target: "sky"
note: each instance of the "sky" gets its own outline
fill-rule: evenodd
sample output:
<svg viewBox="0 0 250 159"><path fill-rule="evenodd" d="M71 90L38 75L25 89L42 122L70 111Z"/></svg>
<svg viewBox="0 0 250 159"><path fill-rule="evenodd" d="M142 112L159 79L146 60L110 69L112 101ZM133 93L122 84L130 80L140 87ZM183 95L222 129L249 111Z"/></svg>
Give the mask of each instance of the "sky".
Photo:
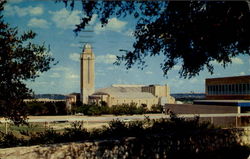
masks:
<svg viewBox="0 0 250 159"><path fill-rule="evenodd" d="M146 85L153 84L168 85L172 93L204 92L205 79L210 78L231 76L250 75L250 57L246 55L239 56L232 59L232 63L224 69L220 64L214 62L214 73L212 76L206 69L200 73L199 76L189 79L180 78L178 72L181 64L177 64L169 73L167 78L163 76L163 72L159 66L163 61L164 56L151 57L146 59L147 67L142 70L138 69L136 65L127 71L124 65L117 66L113 65L117 55L122 55L119 49L131 50L134 41L133 32L136 22L132 17L128 17L119 19L115 17L110 17L108 26L102 27L95 14L91 20L90 25L87 29L94 32L82 32L77 37L73 31L76 24L80 24L80 18L85 15L82 13L80 3L76 3L76 7L72 12L70 8L65 8L64 3L55 3L55 1L47 1L13 0L9 0L5 6L4 17L5 21L12 27L17 27L20 32L32 30L38 34L33 43L44 44L50 47L50 52L55 59L59 63L46 72L41 74L34 82L30 81L26 81L27 86L33 90L35 94L69 94L73 92L80 92L80 62L79 57L82 52L84 42L88 42L92 45L94 53L96 57L95 70L95 85L96 89L108 87L114 84L142 84Z"/></svg>

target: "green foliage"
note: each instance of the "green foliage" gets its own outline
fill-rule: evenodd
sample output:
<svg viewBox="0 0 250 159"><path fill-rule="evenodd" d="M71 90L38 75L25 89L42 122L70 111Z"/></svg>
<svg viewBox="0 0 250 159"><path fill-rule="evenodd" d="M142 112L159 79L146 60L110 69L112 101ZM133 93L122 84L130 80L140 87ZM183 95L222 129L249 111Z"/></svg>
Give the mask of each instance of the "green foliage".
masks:
<svg viewBox="0 0 250 159"><path fill-rule="evenodd" d="M156 113L162 113L163 111L163 107L162 106L157 104L158 105L153 105L151 108L151 112Z"/></svg>
<svg viewBox="0 0 250 159"><path fill-rule="evenodd" d="M27 114L32 115L67 115L66 106L65 102L54 102L56 103L50 102L45 103L37 102L28 102L30 103L26 103L27 107Z"/></svg>
<svg viewBox="0 0 250 159"><path fill-rule="evenodd" d="M65 128L65 131L63 133L63 137L65 141L65 142L76 141L81 141L85 140L89 138L89 132L87 132L87 129L83 128L83 122L76 122L72 123L72 124L70 128Z"/></svg>
<svg viewBox="0 0 250 159"><path fill-rule="evenodd" d="M49 115L53 115L57 114L58 110L57 111L57 107L55 103L50 103L48 102L44 104L44 108L45 106L47 111L46 114ZM62 107L61 109L63 109Z"/></svg>
<svg viewBox="0 0 250 159"><path fill-rule="evenodd" d="M83 113L85 115L101 115L102 111L101 113L101 106L94 104L90 105L84 104L84 105L77 108L76 111L78 113Z"/></svg>
<svg viewBox="0 0 250 159"><path fill-rule="evenodd" d="M47 113L47 109L44 105L44 103L36 102L31 102L26 104L27 106L27 113L30 115L40 115L45 114L46 111Z"/></svg>
<svg viewBox="0 0 250 159"><path fill-rule="evenodd" d="M66 115L67 114L66 103L64 102L56 102L55 104L58 116L59 115Z"/></svg>
<svg viewBox="0 0 250 159"><path fill-rule="evenodd" d="M23 142L23 139L20 139L16 137L13 133L3 134L5 133L0 132L0 142L1 140L0 145L0 147L10 147L21 146Z"/></svg>
<svg viewBox="0 0 250 159"><path fill-rule="evenodd" d="M3 12L6 1L1 1L0 4L0 68L0 115L11 119L14 123L19 124L24 122L26 118L26 106L23 102L23 98L24 99L31 97L32 90L26 87L24 81L31 80L35 80L35 78L39 77L39 74L46 71L50 69L50 64L54 60L49 53L49 49L44 46L44 44L40 45L32 43L32 40L36 37L36 33L29 31L22 33L24 34L19 33L17 28L13 28L9 26L9 24L5 23L2 12Z"/></svg>
<svg viewBox="0 0 250 159"><path fill-rule="evenodd" d="M241 54L250 54L250 21L249 0L235 2L229 1L164 1L82 1L82 9L85 14L82 18L81 23L76 26L75 32L78 33L86 28L94 15L98 15L97 17L103 26L107 25L110 18L114 16L118 18L128 16L132 16L137 21L134 32L135 40L133 46L134 50L121 50L125 54L117 58L117 65L124 61L127 68L131 68L134 64L138 64L142 68L146 66L144 57L162 55L165 57L161 63L161 67L165 76L176 65L181 63L182 67L179 71L180 76L186 78L190 78L199 74L206 67L210 73L213 73L213 61L217 61L225 67L232 62L232 58ZM61 0L66 4L70 3L71 8L74 9L74 0Z"/></svg>
<svg viewBox="0 0 250 159"><path fill-rule="evenodd" d="M106 105L108 104L102 103L101 105L97 105L95 104L89 105L85 104L76 108L76 112L78 113L82 113L85 115L97 115L106 114L123 115L129 115L138 114L142 114L147 112L147 108L146 108L142 106L137 106L137 104L135 103L128 104L114 105L110 107Z"/></svg>
<svg viewBox="0 0 250 159"><path fill-rule="evenodd" d="M130 103L132 104L127 104L115 105L111 106L111 110L112 114L117 115L125 115L125 114L129 115L138 114L142 114L147 112L147 109L142 106L137 106L137 104L135 103Z"/></svg>
<svg viewBox="0 0 250 159"><path fill-rule="evenodd" d="M63 142L64 140L63 136L59 133L52 129L47 129L43 132L40 132L36 134L32 134L34 135L30 137L32 138L28 141L29 143L30 144L50 144Z"/></svg>

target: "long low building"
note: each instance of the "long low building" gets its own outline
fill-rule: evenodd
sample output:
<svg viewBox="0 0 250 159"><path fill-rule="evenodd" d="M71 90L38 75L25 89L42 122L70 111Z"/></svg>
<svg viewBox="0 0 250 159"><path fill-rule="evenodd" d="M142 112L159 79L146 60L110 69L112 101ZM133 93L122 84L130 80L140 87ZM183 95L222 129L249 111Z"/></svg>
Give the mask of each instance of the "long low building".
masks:
<svg viewBox="0 0 250 159"><path fill-rule="evenodd" d="M250 100L250 76L248 75L246 76L236 76L230 77L212 78L206 79L206 99L211 100L223 100L227 99L232 100Z"/></svg>
<svg viewBox="0 0 250 159"><path fill-rule="evenodd" d="M140 105L147 106L149 110L153 105L157 105L158 104L163 105L167 103L175 103L175 98L171 97L169 91L170 91L168 86L166 85L160 86L162 85L151 85L147 86L139 85L112 85L111 87L99 89L95 93L90 96L89 97L89 102L94 103L99 103L102 101L106 102L108 106L124 104L136 103L139 107Z"/></svg>
<svg viewBox="0 0 250 159"><path fill-rule="evenodd" d="M49 102L53 103L58 102L66 102L66 99L56 99L42 98L36 98L32 99L24 99L24 102L28 103L29 102L38 102L45 103Z"/></svg>

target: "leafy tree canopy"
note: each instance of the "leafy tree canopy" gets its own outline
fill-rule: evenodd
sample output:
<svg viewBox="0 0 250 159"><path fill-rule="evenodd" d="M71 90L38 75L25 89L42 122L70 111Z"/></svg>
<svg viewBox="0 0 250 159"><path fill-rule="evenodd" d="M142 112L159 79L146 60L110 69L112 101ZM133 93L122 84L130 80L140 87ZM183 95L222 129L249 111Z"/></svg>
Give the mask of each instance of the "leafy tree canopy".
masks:
<svg viewBox="0 0 250 159"><path fill-rule="evenodd" d="M133 45L134 50L124 50L124 55L117 58L117 65L124 61L127 68L137 63L142 69L145 65L145 57L163 54L165 59L160 63L165 76L180 60L182 66L179 72L180 77L189 78L196 76L205 68L212 74L214 69L211 62L216 61L220 63L225 67L230 63L232 58L240 54L250 54L250 14L249 10L250 4L248 0L235 2L225 1L184 1L182 2L174 1L94 1L82 0L82 6L85 16L81 18L81 23L76 26L75 32L77 33L85 29L94 14L96 14L104 27L107 24L110 17L114 16L118 17L125 17L129 15L133 16L137 21L134 33L136 40ZM64 2L67 6L69 3L73 10L75 4L75 0L58 0Z"/></svg>
<svg viewBox="0 0 250 159"><path fill-rule="evenodd" d="M0 4L0 115L8 118L12 120L17 124L24 121L26 117L26 108L23 99L30 97L32 90L26 87L24 81L29 80L33 80L38 77L40 73L46 71L50 69L50 63L55 60L49 55L49 50L44 45L40 45L32 43L31 40L35 38L36 34L31 31L26 32L22 34L18 33L18 28L12 28L6 23L4 21L2 13L6 1L1 1Z"/></svg>

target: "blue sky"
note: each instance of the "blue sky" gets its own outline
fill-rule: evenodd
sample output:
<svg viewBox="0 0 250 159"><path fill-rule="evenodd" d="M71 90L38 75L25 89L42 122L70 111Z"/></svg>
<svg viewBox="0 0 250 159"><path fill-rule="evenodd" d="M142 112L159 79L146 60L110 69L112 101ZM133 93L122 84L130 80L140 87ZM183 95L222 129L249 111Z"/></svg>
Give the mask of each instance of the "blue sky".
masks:
<svg viewBox="0 0 250 159"><path fill-rule="evenodd" d="M131 70L126 70L124 65L116 66L112 64L115 61L116 55L121 55L120 49L132 49L132 45L134 40L132 33L135 26L135 21L130 17L119 19L115 17L111 17L107 26L102 28L95 15L92 19L88 29L95 31L91 33L79 33L85 37L75 36L73 30L80 21L80 17L85 15L81 12L80 3L73 11L65 7L63 3L56 3L53 1L36 1L14 0L10 0L5 6L4 16L6 21L13 27L17 26L20 31L32 30L38 34L34 42L42 44L50 45L50 51L53 56L59 63L51 68L48 72L42 74L33 82L30 81L26 82L29 88L32 88L36 94L43 93L53 93L68 94L74 92L80 92L80 65L79 56L82 51L82 42L87 41L91 42L96 58L95 70L96 74L96 79L95 81L96 89L110 86L112 84L169 84L172 93L189 92L204 92L204 83L206 78L245 75L250 75L250 57L245 55L234 58L232 64L225 69L219 64L214 61L215 67L213 76L205 70L200 73L200 75L191 79L180 79L178 73L180 65L175 66L173 70L169 72L168 78L163 77L163 73L160 67L160 63L164 61L162 56L146 58L148 66L143 70L137 69L136 64Z"/></svg>

